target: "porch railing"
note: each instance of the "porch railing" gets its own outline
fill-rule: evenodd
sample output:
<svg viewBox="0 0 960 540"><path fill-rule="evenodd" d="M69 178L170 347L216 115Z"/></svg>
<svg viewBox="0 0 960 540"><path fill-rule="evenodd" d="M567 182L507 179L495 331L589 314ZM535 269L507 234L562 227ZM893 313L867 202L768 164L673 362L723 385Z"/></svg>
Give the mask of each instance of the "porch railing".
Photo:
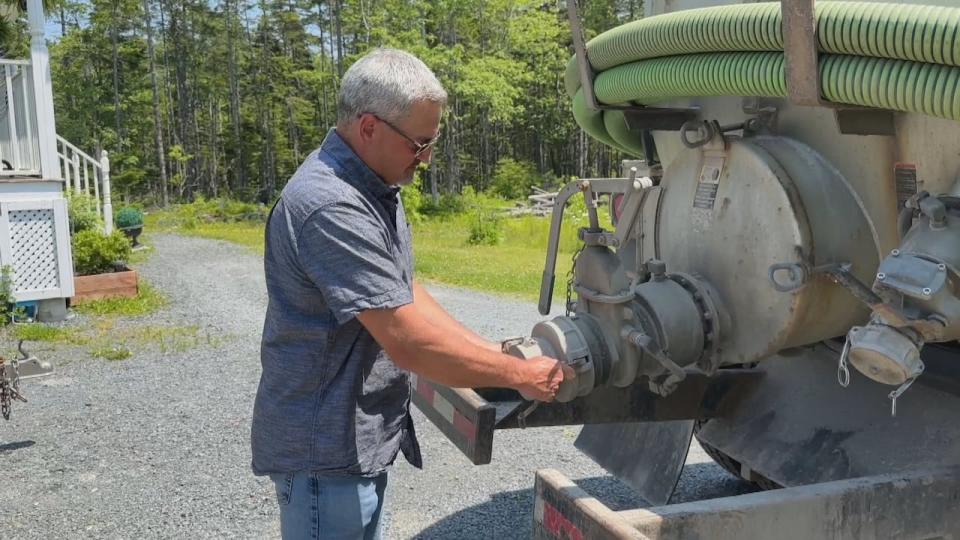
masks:
<svg viewBox="0 0 960 540"><path fill-rule="evenodd" d="M39 176L41 171L40 162L40 149L37 125L36 104L31 63L27 60L0 59L0 176Z"/></svg>
<svg viewBox="0 0 960 540"><path fill-rule="evenodd" d="M113 214L110 181L110 170L109 159L106 151L101 151L99 160L90 156L62 137L57 135L57 150L61 167L62 178L65 182L65 188L74 192L88 195L94 199L97 211L103 219L105 231L109 235L113 229Z"/></svg>

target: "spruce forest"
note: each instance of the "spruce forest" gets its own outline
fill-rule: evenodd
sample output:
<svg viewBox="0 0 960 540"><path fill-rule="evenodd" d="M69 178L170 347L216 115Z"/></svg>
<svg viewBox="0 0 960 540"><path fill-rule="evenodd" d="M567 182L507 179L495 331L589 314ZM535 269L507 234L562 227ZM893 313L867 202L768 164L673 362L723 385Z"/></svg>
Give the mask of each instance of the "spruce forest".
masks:
<svg viewBox="0 0 960 540"><path fill-rule="evenodd" d="M584 135L574 122L562 82L563 70L573 51L565 1L492 0L140 0L51 1L47 6L57 132L84 149L110 151L115 194L127 200L159 205L216 197L266 202L274 198L297 166L320 142L335 120L338 83L346 68L371 48L385 46L405 49L419 56L435 71L451 96L432 164L422 172L419 185L427 197L460 192L467 186L507 197L525 196L530 185L550 186L574 176L609 174L620 156ZM587 37L642 15L642 0L591 0L580 2ZM27 57L28 38L22 31L5 40L6 57Z"/></svg>

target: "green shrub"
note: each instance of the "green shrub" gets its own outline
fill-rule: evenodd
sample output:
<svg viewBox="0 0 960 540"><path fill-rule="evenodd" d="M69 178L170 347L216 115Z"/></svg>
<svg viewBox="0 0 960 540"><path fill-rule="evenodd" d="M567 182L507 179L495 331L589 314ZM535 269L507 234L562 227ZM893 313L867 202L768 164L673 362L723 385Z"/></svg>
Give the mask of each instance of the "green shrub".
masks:
<svg viewBox="0 0 960 540"><path fill-rule="evenodd" d="M158 224L161 228L167 226L181 227L187 229L194 229L204 223L265 222L269 212L269 207L261 204L244 202L225 198L208 200L198 196L195 201L187 204L174 205L168 211L164 212Z"/></svg>
<svg viewBox="0 0 960 540"><path fill-rule="evenodd" d="M532 186L543 183L534 164L526 161L517 161L511 158L501 158L496 165L490 190L494 193L508 200L517 199L522 199L529 195Z"/></svg>
<svg viewBox="0 0 960 540"><path fill-rule="evenodd" d="M73 235L72 242L74 269L76 275L90 275L111 272L124 265L131 253L132 249L129 241L121 231L115 231L109 235L104 235L100 232L95 230L85 230Z"/></svg>
<svg viewBox="0 0 960 540"><path fill-rule="evenodd" d="M494 214L478 210L476 213L476 219L471 223L470 232L467 243L471 245L498 245L502 239L502 227L500 221Z"/></svg>
<svg viewBox="0 0 960 540"><path fill-rule="evenodd" d="M68 218L71 233L76 233L88 230L96 230L101 229L103 225L101 217L97 209L97 201L93 197L83 193L78 193L71 190L67 190L68 212Z"/></svg>
<svg viewBox="0 0 960 540"><path fill-rule="evenodd" d="M505 203L503 199L497 196L475 190L472 186L468 186L463 189L462 196L466 208L475 210L480 209L487 211L493 211L510 207L509 203Z"/></svg>
<svg viewBox="0 0 960 540"><path fill-rule="evenodd" d="M462 195L455 193L449 193L440 195L439 203L433 203L432 199L428 198L424 200L420 208L421 214L435 216L448 216L465 212L468 207L467 202Z"/></svg>
<svg viewBox="0 0 960 540"><path fill-rule="evenodd" d="M127 206L120 209L116 215L114 221L117 228L122 229L142 227L144 223L144 218L143 213L139 208Z"/></svg>
<svg viewBox="0 0 960 540"><path fill-rule="evenodd" d="M421 211L424 201L424 196L422 192L422 178L418 175L414 182L402 188L400 194L407 220L410 223L420 223L423 218Z"/></svg>
<svg viewBox="0 0 960 540"><path fill-rule="evenodd" d="M219 199L214 201L217 205L217 209L215 212L216 217L223 221L258 221L265 222L269 210L265 205L228 199Z"/></svg>
<svg viewBox="0 0 960 540"><path fill-rule="evenodd" d="M16 300L14 294L15 286L12 266L5 265L0 268L0 325L8 325L15 317L15 307Z"/></svg>

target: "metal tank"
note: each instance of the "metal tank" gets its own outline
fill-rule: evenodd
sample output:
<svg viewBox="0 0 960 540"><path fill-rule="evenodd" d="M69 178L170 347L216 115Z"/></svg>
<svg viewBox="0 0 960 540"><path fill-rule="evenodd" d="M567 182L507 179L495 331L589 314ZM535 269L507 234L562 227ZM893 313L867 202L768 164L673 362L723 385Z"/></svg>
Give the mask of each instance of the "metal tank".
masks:
<svg viewBox="0 0 960 540"><path fill-rule="evenodd" d="M960 464L960 435L952 414L960 405L960 210L960 124L943 105L933 114L919 113L921 98L899 110L827 102L821 93L814 14L812 2L783 2L786 96L739 95L676 98L646 102L601 103L593 93L596 74L581 40L575 3L571 3L579 85L590 114L602 114L600 140L626 149L642 147L643 160L625 161L621 178L577 180L558 193L541 292L540 313L549 314L563 205L572 197L585 197L591 223L579 232L584 248L577 254L566 315L538 324L527 337L505 343L505 351L524 359L546 353L572 365L580 376L562 387L556 405L522 405L513 421L500 400L491 428L586 423L576 445L655 504L667 502L676 484L693 435L724 468L764 487L790 486L939 465ZM646 17L737 2L697 0L653 0L646 2ZM945 71L929 85L928 101L958 90ZM943 34L922 56L960 47ZM596 207L607 200L616 222L600 223ZM901 2L882 3L955 7L953 0ZM496 403L497 395L480 393L479 397Z"/></svg>

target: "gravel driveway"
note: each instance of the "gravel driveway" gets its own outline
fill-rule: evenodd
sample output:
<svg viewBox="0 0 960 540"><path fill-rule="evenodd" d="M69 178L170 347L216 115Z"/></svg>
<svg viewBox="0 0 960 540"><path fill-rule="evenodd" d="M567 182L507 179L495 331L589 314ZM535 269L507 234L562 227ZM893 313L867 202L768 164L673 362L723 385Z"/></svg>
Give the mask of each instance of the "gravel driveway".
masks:
<svg viewBox="0 0 960 540"><path fill-rule="evenodd" d="M170 297L170 305L158 313L119 323L130 325L199 325L202 334L218 336L184 352L145 351L123 361L101 361L67 345L32 345L32 351L56 365L55 375L23 384L31 403L14 405L12 421L0 424L0 538L271 538L280 536L272 483L251 474L248 438L252 404L259 375L258 346L266 297L260 257L230 243L158 234L150 240L157 250L140 269L143 276ZM645 504L634 493L572 447L577 428L557 428L497 433L493 464L475 468L417 410L416 417L426 466L422 472L400 462L391 473L385 531L388 538L524 538L529 536L534 470L555 467L608 504L621 509ZM538 318L535 305L437 285L430 290L455 316L487 336L501 337L529 330ZM722 496L745 490L746 486L720 469L695 446L679 486L679 500ZM91 320L78 315L68 325L90 324Z"/></svg>

